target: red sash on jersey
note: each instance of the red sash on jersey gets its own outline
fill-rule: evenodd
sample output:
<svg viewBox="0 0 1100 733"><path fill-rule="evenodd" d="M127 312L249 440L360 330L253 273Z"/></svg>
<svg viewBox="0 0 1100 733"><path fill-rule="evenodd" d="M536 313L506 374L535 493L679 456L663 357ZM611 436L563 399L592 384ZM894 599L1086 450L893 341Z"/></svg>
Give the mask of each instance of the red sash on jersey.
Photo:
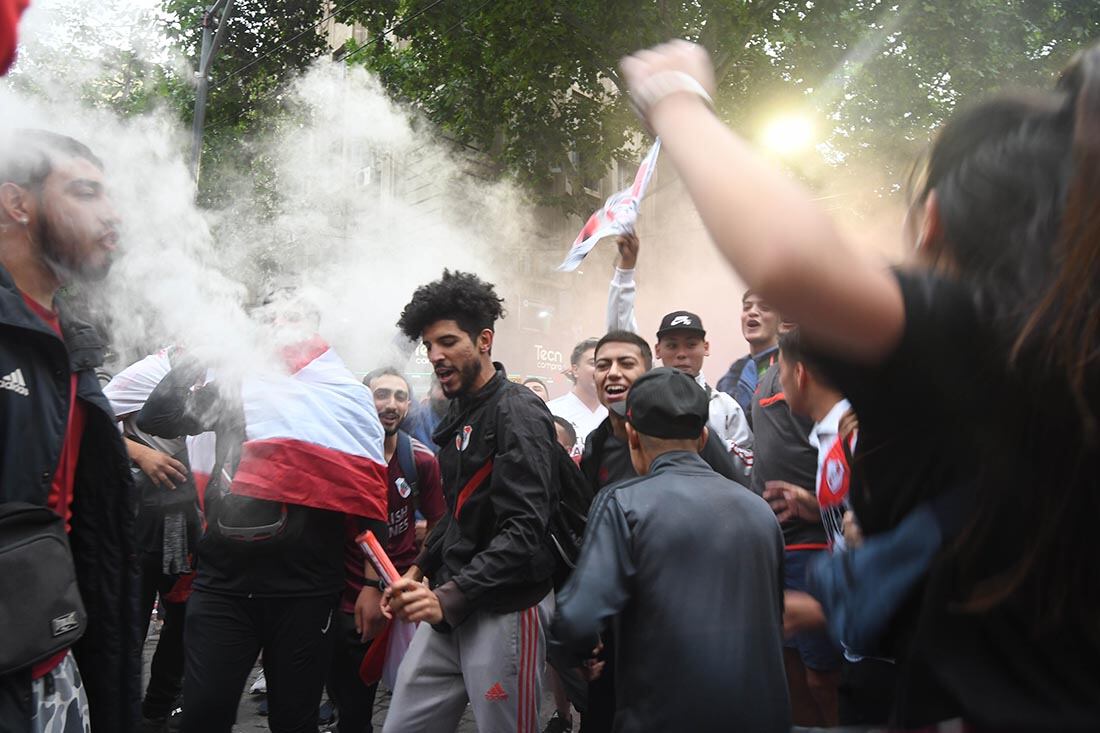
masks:
<svg viewBox="0 0 1100 733"><path fill-rule="evenodd" d="M844 448L843 441L837 438L829 450L823 464L817 490L817 497L819 505L823 507L831 507L843 505L848 495L850 486L850 468ZM850 451L853 447L855 440L855 430L848 437Z"/></svg>
<svg viewBox="0 0 1100 733"><path fill-rule="evenodd" d="M843 440L838 437L829 449L818 476L817 499L825 529L829 538L830 547L844 546L843 535L843 516L848 507L847 499L850 487L851 473ZM849 453L854 449L857 433L853 430L847 437Z"/></svg>

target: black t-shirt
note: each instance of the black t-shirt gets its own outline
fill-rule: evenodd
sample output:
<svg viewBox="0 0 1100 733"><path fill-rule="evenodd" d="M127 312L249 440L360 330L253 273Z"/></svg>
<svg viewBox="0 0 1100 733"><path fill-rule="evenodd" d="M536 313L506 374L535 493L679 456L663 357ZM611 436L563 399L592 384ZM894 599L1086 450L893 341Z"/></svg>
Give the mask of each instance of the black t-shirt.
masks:
<svg viewBox="0 0 1100 733"><path fill-rule="evenodd" d="M862 479L849 496L867 537L895 526L915 505L948 489L977 483L983 488L975 516L984 523L984 534L963 532L980 580L1003 572L1019 561L1023 538L1030 537L1037 523L1022 510L1029 492L1059 490L1053 475L1062 474L1081 442L1069 427L1079 424L1064 387L1038 384L1008 371L1008 340L993 332L994 320L967 286L934 276L898 273L907 319L901 342L884 363L873 368L848 365L825 358L825 373L852 403L861 424L854 460ZM892 630L900 665L894 722L908 728L957 717L991 730L1100 730L1100 642L1089 636L1079 618L1067 616L1062 623L1036 631L1035 616L1044 602L1033 581L989 612L967 613L958 610L976 581L960 579L961 565L950 551L943 551L914 599L894 621ZM1096 484L1100 469L1094 454L1079 478ZM1091 562L1092 552L1084 546L1069 553L1071 561Z"/></svg>
<svg viewBox="0 0 1100 733"><path fill-rule="evenodd" d="M754 460L750 489L759 495L763 495L766 481L783 480L814 493L816 487L817 451L807 440L814 423L808 418L792 415L780 385L778 366L772 366L765 372L754 395L752 406L754 433ZM826 533L820 520L809 521L796 517L781 523L785 546L791 549L824 549L828 547Z"/></svg>
<svg viewBox="0 0 1100 733"><path fill-rule="evenodd" d="M267 597L305 597L339 593L344 585L345 514L295 505L287 505L287 519L284 531L277 538L255 542L245 542L228 539L210 527L198 544L198 571L195 582L195 588L229 595Z"/></svg>
<svg viewBox="0 0 1100 733"><path fill-rule="evenodd" d="M637 476L632 463L627 443L611 433L604 443L599 467L597 488L601 488L611 483L630 479Z"/></svg>

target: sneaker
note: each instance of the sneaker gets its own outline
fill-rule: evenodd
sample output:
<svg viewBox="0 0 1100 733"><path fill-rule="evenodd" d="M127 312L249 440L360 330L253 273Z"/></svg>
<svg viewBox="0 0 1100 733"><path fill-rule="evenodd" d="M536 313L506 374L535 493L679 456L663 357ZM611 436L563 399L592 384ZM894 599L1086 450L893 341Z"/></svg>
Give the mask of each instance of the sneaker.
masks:
<svg viewBox="0 0 1100 733"><path fill-rule="evenodd" d="M179 733L182 725L183 705L182 694L178 695L172 710L169 713L167 720L167 729L169 733Z"/></svg>
<svg viewBox="0 0 1100 733"><path fill-rule="evenodd" d="M265 673L261 670L258 676L249 689L249 693L254 695L257 694L266 694L267 690Z"/></svg>
<svg viewBox="0 0 1100 733"><path fill-rule="evenodd" d="M552 717L548 720L547 724L542 733L572 733L572 723L571 716L562 718L559 712L555 712Z"/></svg>

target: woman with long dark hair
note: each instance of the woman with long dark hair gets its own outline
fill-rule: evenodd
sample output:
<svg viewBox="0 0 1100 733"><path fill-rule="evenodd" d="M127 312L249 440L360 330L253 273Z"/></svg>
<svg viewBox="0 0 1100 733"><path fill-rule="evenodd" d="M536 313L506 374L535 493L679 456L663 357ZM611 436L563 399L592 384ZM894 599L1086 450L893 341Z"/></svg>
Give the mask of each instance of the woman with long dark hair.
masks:
<svg viewBox="0 0 1100 733"><path fill-rule="evenodd" d="M623 70L640 115L657 134L691 194L717 246L751 288L800 325L804 337L835 363L829 371L861 417L856 463L864 481L851 498L867 538L891 531L922 503L951 491L966 497L960 531L936 555L923 582L893 620L885 642L900 664L894 724L912 728L958 717L980 729L1100 730L1100 572L1092 537L1100 520L1100 92L1100 47L1079 53L1053 91L997 96L961 112L943 127L931 149L907 227L918 253L914 264L891 271L860 257L806 191L767 164L710 112L714 70L703 48L675 41L624 59Z"/></svg>

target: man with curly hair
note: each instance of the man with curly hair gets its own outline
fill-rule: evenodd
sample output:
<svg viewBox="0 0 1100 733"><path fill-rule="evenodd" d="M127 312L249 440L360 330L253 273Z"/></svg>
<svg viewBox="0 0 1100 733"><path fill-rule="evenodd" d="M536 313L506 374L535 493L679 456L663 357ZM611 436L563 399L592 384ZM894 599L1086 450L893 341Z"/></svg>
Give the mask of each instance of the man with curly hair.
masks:
<svg viewBox="0 0 1100 733"><path fill-rule="evenodd" d="M508 380L504 366L491 360L495 321L504 316L503 303L490 284L471 274L445 271L441 279L417 289L397 324L409 338L422 340L444 394L453 402L433 435L450 510L433 530L414 566L382 595L384 614L420 624L399 671L385 731L453 731L468 701L482 730L537 731L545 647L542 631L548 615L540 604L549 594L555 562L546 540L556 480L555 430L549 410L534 392Z"/></svg>

